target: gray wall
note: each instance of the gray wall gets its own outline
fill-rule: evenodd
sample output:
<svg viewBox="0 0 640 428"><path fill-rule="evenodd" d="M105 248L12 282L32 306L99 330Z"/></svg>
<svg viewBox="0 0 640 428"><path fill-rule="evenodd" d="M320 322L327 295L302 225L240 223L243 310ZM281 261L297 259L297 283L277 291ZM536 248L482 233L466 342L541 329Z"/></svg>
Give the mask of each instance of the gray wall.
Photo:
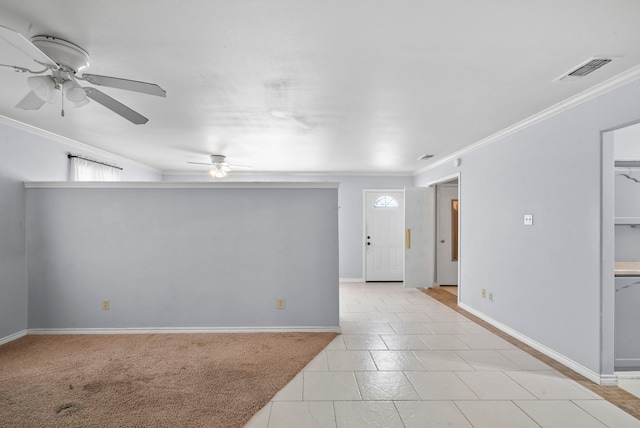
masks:
<svg viewBox="0 0 640 428"><path fill-rule="evenodd" d="M427 171L416 177L416 184L421 185L457 171L461 172L461 302L597 373L601 373L601 345L600 328L601 306L600 256L601 236L601 130L617 127L640 119L640 81L635 81L556 115L546 120L498 141L462 155L462 165L455 169L452 161ZM534 226L523 226L523 214L534 214ZM494 293L493 304L480 296L482 288ZM613 312L602 315L613 318Z"/></svg>
<svg viewBox="0 0 640 428"><path fill-rule="evenodd" d="M251 184L238 187L169 188L159 183L148 188L27 188L27 240L29 291L29 327L37 329L86 328L147 328L294 327L334 328L338 326L338 230L336 185L268 187L258 188ZM277 298L286 298L286 310L276 309ZM102 299L110 299L111 310L101 310Z"/></svg>
<svg viewBox="0 0 640 428"><path fill-rule="evenodd" d="M23 332L27 329L27 296L28 292L27 279L25 229L25 193L23 181L38 180L66 180L68 176L68 152L86 155L99 160L110 162L114 161L103 156L4 124L0 122L0 200L0 342L12 335ZM123 163L123 180L160 180L160 175L129 163Z"/></svg>
<svg viewBox="0 0 640 428"><path fill-rule="evenodd" d="M326 181L339 183L338 201L339 207L339 278L349 280L362 280L364 276L363 254L364 238L363 233L364 223L363 189L402 189L413 185L413 176L336 175L299 175L265 176L232 174L224 181L272 181L276 180L289 181ZM198 175L179 176L175 175L165 175L163 180L172 182L191 181L211 181L205 173Z"/></svg>
<svg viewBox="0 0 640 428"><path fill-rule="evenodd" d="M636 124L634 125L622 128L614 132L615 137L614 148L614 160L633 160L635 161L640 160L640 124Z"/></svg>
<svg viewBox="0 0 640 428"><path fill-rule="evenodd" d="M27 287L25 233L24 221L25 215L24 188L21 182L0 175L0 313L0 343L8 336L22 332L27 329Z"/></svg>

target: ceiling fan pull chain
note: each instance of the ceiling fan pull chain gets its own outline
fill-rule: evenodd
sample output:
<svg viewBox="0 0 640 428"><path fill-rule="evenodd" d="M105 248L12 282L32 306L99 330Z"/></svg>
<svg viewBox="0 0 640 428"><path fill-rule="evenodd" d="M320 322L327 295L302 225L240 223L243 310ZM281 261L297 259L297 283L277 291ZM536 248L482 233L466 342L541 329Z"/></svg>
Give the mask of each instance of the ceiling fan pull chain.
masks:
<svg viewBox="0 0 640 428"><path fill-rule="evenodd" d="M63 117L65 116L64 107L64 85L60 85L61 95L61 116Z"/></svg>

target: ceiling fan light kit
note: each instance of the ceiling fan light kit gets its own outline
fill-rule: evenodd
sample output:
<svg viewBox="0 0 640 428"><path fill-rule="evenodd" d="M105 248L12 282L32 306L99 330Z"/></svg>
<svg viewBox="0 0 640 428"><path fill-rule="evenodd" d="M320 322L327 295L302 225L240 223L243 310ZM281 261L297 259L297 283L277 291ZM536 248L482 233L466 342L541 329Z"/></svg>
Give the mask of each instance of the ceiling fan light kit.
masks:
<svg viewBox="0 0 640 428"><path fill-rule="evenodd" d="M43 101L51 104L55 102L55 95L56 83L54 79L50 76L32 76L27 78L27 84L36 95Z"/></svg>
<svg viewBox="0 0 640 428"><path fill-rule="evenodd" d="M218 179L222 179L227 177L228 176L228 172L224 170L221 166L217 165L210 170L208 174L213 178Z"/></svg>
<svg viewBox="0 0 640 428"><path fill-rule="evenodd" d="M94 88L81 86L79 81L87 82L94 85L103 86L137 92L166 98L166 91L159 86L155 84L107 76L102 76L82 73L89 67L89 54L82 48L68 41L51 36L43 35L34 36L30 41L16 31L0 26L0 37L15 48L45 68L39 71L33 71L24 67L4 65L19 72L26 72L39 75L27 78L27 83L31 90L15 107L25 110L37 110L45 103L54 103L57 96L61 96L71 102L74 107L80 107L89 103L89 99L94 101L135 124L145 124L148 119L116 100ZM41 75L49 71L51 75ZM61 113L64 117L64 104Z"/></svg>
<svg viewBox="0 0 640 428"><path fill-rule="evenodd" d="M233 165L226 162L226 156L222 155L210 155L210 163L196 162L187 162L191 164L203 165L207 165L211 167L210 171L208 173L212 178L217 179L221 179L226 178L229 174L229 172L235 169L251 169L251 166L241 165Z"/></svg>

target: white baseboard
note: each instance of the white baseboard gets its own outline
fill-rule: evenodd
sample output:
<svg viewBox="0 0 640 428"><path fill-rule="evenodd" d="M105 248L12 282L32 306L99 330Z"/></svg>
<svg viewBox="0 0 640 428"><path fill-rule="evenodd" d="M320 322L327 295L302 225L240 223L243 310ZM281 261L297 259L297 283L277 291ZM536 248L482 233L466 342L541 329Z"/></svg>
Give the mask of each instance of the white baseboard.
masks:
<svg viewBox="0 0 640 428"><path fill-rule="evenodd" d="M321 332L342 333L339 326L332 327L193 327L173 328L169 327L147 328L91 328L87 329L75 328L47 329L29 329L27 334L34 335L56 335L79 334L168 334L191 333L266 333Z"/></svg>
<svg viewBox="0 0 640 428"><path fill-rule="evenodd" d="M350 283L365 282L364 278L339 278L339 282Z"/></svg>
<svg viewBox="0 0 640 428"><path fill-rule="evenodd" d="M21 331L13 334L2 338L0 338L0 345L7 343L27 335L28 330L23 330Z"/></svg>
<svg viewBox="0 0 640 428"><path fill-rule="evenodd" d="M640 379L640 371L616 371L615 373L618 379Z"/></svg>
<svg viewBox="0 0 640 428"><path fill-rule="evenodd" d="M489 317L483 313L476 310L459 301L459 307L483 320L507 334L520 341L528 345L547 356L562 364L597 384L605 386L617 386L617 376L614 374L608 375L598 373L578 363L548 347L535 341L513 329Z"/></svg>
<svg viewBox="0 0 640 428"><path fill-rule="evenodd" d="M614 362L614 366L619 369L623 370L626 368L630 368L632 369L640 367L640 358L615 358Z"/></svg>

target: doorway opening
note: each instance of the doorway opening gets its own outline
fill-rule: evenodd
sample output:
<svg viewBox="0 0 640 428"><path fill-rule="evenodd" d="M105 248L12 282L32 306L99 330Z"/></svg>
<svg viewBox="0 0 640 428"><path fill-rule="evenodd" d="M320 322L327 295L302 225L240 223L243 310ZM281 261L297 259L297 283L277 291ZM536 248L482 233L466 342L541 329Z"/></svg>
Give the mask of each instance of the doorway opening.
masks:
<svg viewBox="0 0 640 428"><path fill-rule="evenodd" d="M437 235L436 240L437 244L436 257L436 283L441 286L458 286L458 268L459 250L458 243L459 227L458 223L459 213L458 184L458 180L456 179L451 181L436 185L436 202L437 208L436 217Z"/></svg>
<svg viewBox="0 0 640 428"><path fill-rule="evenodd" d="M605 145L608 139L613 143L609 145L609 155L613 152L613 159L607 159L607 171L613 168L612 181L609 191L613 190L613 197L609 196L613 211L613 235L614 285L613 299L614 325L614 371L618 376L640 378L640 340L637 333L637 326L640 320L637 309L640 298L640 146L638 142L640 138L640 123L615 130L602 136Z"/></svg>
<svg viewBox="0 0 640 428"><path fill-rule="evenodd" d="M436 278L435 283L440 287L458 296L460 300L460 265L461 253L460 249L461 235L461 212L462 202L460 196L460 175L456 175L443 178L430 184L436 188L436 238L435 242L436 248Z"/></svg>

